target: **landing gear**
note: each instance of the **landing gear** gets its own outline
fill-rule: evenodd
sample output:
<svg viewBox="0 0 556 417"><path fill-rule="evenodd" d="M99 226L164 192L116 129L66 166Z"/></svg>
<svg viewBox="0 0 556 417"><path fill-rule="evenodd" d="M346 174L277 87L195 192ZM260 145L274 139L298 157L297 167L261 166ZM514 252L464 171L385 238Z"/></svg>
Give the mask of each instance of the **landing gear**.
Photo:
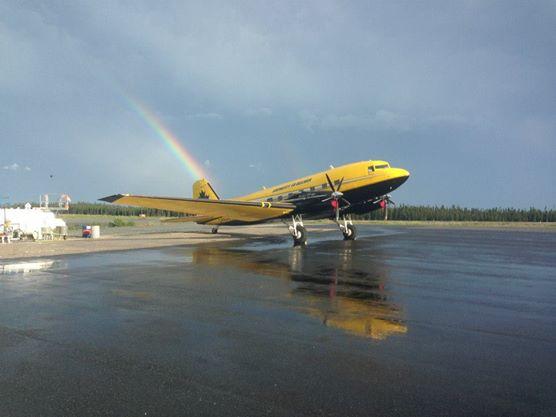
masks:
<svg viewBox="0 0 556 417"><path fill-rule="evenodd" d="M218 232L218 227L214 227L211 229L211 233L213 234L217 234Z"/></svg>
<svg viewBox="0 0 556 417"><path fill-rule="evenodd" d="M292 218L292 224L288 227L293 239L294 246L305 246L307 242L307 232L303 224L301 215L293 215Z"/></svg>
<svg viewBox="0 0 556 417"><path fill-rule="evenodd" d="M296 232L294 236L293 235L294 246L305 246L307 243L307 234L306 230L304 226L298 225L296 227Z"/></svg>
<svg viewBox="0 0 556 417"><path fill-rule="evenodd" d="M356 227L352 224L348 224L345 231L343 231L344 240L355 240L356 238Z"/></svg>
<svg viewBox="0 0 556 417"><path fill-rule="evenodd" d="M341 219L337 219L336 221L343 235L345 241L346 240L355 240L356 238L356 228L352 221L350 216L348 215L346 216L342 216L342 218Z"/></svg>
<svg viewBox="0 0 556 417"><path fill-rule="evenodd" d="M344 209L344 210L350 206L350 202L343 197L344 194L340 191L344 178L338 181L337 188L327 174L325 174L328 183L332 191L330 197L321 201L330 201L334 214L334 220L339 227L344 237L344 240L355 240L356 236L356 229L349 215L342 215L340 219L341 210ZM347 204L343 209L340 205L342 201Z"/></svg>

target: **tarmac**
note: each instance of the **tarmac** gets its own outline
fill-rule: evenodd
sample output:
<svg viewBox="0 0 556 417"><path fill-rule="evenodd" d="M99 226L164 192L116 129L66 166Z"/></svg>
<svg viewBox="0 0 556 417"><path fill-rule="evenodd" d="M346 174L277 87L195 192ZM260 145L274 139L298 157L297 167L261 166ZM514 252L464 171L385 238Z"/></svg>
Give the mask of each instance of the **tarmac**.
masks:
<svg viewBox="0 0 556 417"><path fill-rule="evenodd" d="M360 226L358 241L343 242L337 229L329 229L311 234L307 248L293 248L287 235L260 235L190 245L0 261L0 416L225 416L556 416L556 234L535 231L392 228Z"/></svg>

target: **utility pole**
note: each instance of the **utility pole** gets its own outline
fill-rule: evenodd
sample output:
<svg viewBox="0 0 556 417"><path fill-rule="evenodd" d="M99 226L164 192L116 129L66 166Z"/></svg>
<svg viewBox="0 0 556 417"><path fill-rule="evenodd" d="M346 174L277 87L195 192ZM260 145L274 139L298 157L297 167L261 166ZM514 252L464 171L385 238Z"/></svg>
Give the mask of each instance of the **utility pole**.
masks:
<svg viewBox="0 0 556 417"><path fill-rule="evenodd" d="M3 232L6 233L7 229L7 214L6 209L8 199L9 201L9 196L1 196L0 198L5 202L3 205L4 217L3 228Z"/></svg>

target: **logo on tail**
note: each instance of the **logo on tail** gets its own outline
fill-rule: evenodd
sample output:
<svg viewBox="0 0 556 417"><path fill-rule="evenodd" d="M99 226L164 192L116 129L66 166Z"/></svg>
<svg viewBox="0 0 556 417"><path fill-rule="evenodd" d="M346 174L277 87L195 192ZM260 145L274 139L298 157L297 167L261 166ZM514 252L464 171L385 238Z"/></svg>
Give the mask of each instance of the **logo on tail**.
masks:
<svg viewBox="0 0 556 417"><path fill-rule="evenodd" d="M203 178L197 181L193 185L193 198L197 199L201 199L218 200L219 197L214 190L210 184L207 180Z"/></svg>

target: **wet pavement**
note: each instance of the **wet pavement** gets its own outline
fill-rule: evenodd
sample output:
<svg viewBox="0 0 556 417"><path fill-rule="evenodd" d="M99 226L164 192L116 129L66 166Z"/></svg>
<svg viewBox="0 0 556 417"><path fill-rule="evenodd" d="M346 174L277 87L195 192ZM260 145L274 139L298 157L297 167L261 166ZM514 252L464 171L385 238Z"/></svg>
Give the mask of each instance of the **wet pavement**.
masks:
<svg viewBox="0 0 556 417"><path fill-rule="evenodd" d="M301 415L384 416L555 416L556 408L556 233L443 229L404 229L359 227L360 239L354 242L340 241L337 230L312 236L308 248L291 248L289 240L274 238L229 243L70 256L21 262L9 261L0 266L0 416L109 416L182 415L293 416Z"/></svg>

